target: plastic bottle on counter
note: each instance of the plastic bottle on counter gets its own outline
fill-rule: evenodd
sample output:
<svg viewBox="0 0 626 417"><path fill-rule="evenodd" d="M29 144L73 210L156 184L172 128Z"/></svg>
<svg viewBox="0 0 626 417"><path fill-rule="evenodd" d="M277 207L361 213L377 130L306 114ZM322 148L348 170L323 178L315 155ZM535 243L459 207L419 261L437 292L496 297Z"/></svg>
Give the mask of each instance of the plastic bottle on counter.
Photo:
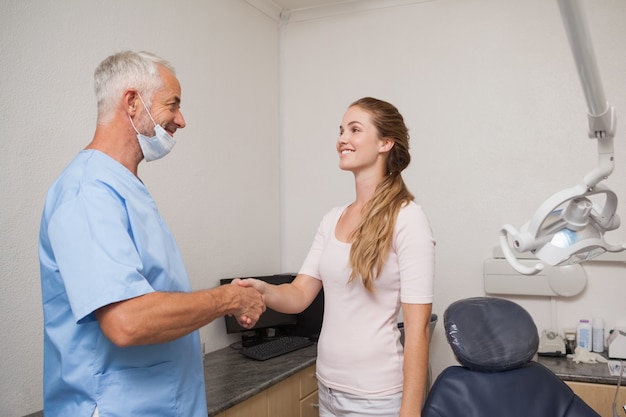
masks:
<svg viewBox="0 0 626 417"><path fill-rule="evenodd" d="M600 353L604 351L604 321L600 318L593 318L592 323L592 351Z"/></svg>
<svg viewBox="0 0 626 417"><path fill-rule="evenodd" d="M592 327L588 319L581 319L577 327L577 346L578 346L589 351L593 350L592 349Z"/></svg>

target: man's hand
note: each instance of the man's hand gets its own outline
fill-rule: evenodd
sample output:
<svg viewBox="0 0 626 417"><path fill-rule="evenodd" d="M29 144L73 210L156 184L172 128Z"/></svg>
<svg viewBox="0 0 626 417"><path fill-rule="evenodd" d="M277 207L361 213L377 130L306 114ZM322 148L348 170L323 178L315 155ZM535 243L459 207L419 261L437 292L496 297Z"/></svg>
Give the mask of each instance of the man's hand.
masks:
<svg viewBox="0 0 626 417"><path fill-rule="evenodd" d="M234 279L232 282L238 289L240 300L240 310L234 314L240 326L249 329L255 325L261 315L266 309L264 297L265 284L260 281L252 279L240 280L242 279ZM253 285L246 281L258 281L262 285Z"/></svg>

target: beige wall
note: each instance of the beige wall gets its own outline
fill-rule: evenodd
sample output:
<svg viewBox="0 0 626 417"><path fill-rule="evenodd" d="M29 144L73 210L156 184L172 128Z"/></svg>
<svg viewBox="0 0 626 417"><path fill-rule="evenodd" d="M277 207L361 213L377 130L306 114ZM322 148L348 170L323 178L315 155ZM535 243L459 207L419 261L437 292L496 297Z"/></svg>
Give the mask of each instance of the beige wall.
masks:
<svg viewBox="0 0 626 417"><path fill-rule="evenodd" d="M437 0L396 7L344 13L345 9L328 9L329 13L293 13L284 26L242 0L212 0L207 2L115 1L104 4L67 0L54 2L7 0L0 5L0 118L4 138L0 142L0 415L21 415L41 409L42 324L36 242L41 207L46 189L77 151L90 140L96 119L92 87L92 71L104 56L122 49L147 49L170 59L177 68L183 91L183 111L188 123L170 157L141 167L140 172L179 242L195 289L215 285L220 277L298 270L322 216L332 206L349 202L353 195L351 175L338 171L334 145L343 111L352 100L368 94L389 100L401 109L411 129L413 161L404 179L428 212L437 241L437 284L434 311L441 316L447 305L459 298L483 295L482 262L490 256L502 223L521 226L547 197L578 182L596 163L596 144L586 138L585 103L555 2L542 0ZM585 0L607 97L617 110L616 170L606 183L624 198L626 184L622 113L626 113L625 57L624 53L626 2ZM609 326L626 322L623 312L624 265L597 264L585 266L589 279L585 292L572 299L513 297L530 311L540 328L570 326L583 316L602 316ZM433 343L433 370L435 374L454 361L439 325ZM225 335L221 320L200 331L209 352L233 341ZM625 227L612 234L612 242L626 241ZM255 0L266 12L274 10L269 1ZM626 219L623 200L618 213Z"/></svg>
<svg viewBox="0 0 626 417"><path fill-rule="evenodd" d="M575 185L597 164L596 142L586 137L586 104L555 0L438 0L379 10L330 16L289 23L285 32L284 116L285 150L284 198L286 206L284 250L285 269L296 269L302 261L322 215L333 206L350 202L353 197L353 175L339 171L334 146L343 113L351 101L369 94L397 104L412 131L412 162L403 177L426 210L437 241L437 272L434 310L442 318L444 309L456 299L484 295L482 273L483 261L491 255L501 226L508 222L519 228L550 195ZM615 142L616 169L606 183L621 197L618 214L626 221L626 147L624 122L626 111L626 56L622 42L626 37L626 1L583 0L608 101L616 107L618 124ZM583 317L602 316L608 325L625 324L624 293L626 286L625 264L590 264L585 267L588 277L587 289L575 298L510 297L530 310L539 328L574 326ZM439 323L433 342L433 374L456 362L445 341L443 329ZM611 234L612 243L626 242L626 226Z"/></svg>
<svg viewBox="0 0 626 417"><path fill-rule="evenodd" d="M140 165L140 173L179 243L194 289L216 286L220 277L276 273L280 267L278 93L278 31L276 22L242 0L215 0L199 2L139 1L86 2L82 1L7 0L0 3L0 116L2 135L0 142L0 383L0 416L18 416L42 409L42 319L37 248L38 227L45 191L63 168L91 139L95 126L95 104L92 82L94 67L109 54L126 49L145 49L163 56L175 65L182 87L182 110L188 126L177 134L178 143L167 159ZM233 339L226 336L222 319L201 330L207 351L227 346Z"/></svg>

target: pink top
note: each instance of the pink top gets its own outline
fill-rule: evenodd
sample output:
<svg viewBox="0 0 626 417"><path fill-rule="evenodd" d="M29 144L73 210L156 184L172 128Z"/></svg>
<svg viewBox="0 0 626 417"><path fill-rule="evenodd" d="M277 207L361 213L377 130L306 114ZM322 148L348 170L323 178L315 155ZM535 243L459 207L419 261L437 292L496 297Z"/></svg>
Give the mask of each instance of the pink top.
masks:
<svg viewBox="0 0 626 417"><path fill-rule="evenodd" d="M403 350L397 325L397 319L402 303L417 304L430 304L433 300L435 243L429 223L421 207L412 202L400 209L394 231L391 250L381 273L375 281L375 293L369 293L359 279L347 284L350 273L349 256L351 244L339 241L335 235L336 225L346 206L334 208L322 220L311 248L299 273L322 280L325 300L323 324L318 345L317 368L317 379L328 387L341 391L367 397L388 395L402 391L403 381Z"/></svg>

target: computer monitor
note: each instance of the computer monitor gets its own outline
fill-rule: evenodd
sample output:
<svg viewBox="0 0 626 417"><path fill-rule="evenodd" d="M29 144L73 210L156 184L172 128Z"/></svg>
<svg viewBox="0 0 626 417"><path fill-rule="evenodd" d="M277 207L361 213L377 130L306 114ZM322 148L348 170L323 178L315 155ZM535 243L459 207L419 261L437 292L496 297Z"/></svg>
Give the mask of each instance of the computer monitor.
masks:
<svg viewBox="0 0 626 417"><path fill-rule="evenodd" d="M322 289L310 306L301 313L297 314L288 314L278 312L269 308L262 314L257 322L251 329L247 329L239 325L235 317L225 315L226 332L229 334L241 334L243 346L249 346L266 341L271 333L275 336L291 335L304 336L316 341L319 336L322 322L324 302L323 299L323 291ZM252 277L275 285L292 282L296 274L278 274L276 275ZM225 278L220 280L220 284L230 284L234 278Z"/></svg>

